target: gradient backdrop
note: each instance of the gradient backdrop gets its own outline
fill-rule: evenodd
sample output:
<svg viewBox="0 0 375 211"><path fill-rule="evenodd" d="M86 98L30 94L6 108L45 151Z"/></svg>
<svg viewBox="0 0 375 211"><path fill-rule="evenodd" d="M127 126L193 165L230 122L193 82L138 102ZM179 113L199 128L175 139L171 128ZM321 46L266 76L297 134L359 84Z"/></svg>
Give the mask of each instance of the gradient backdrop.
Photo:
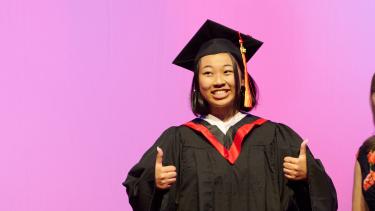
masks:
<svg viewBox="0 0 375 211"><path fill-rule="evenodd" d="M365 139L374 132L369 103L370 78L375 71L374 57L375 43L375 1L369 0L294 1L290 0L235 1L193 0L186 1L160 0L0 0L0 211L36 211L110 211L131 210L125 191L121 184L130 168L137 162L143 153L167 127L183 123L193 118L189 108L188 98L192 74L170 63L204 21L209 18L242 31L264 41L264 45L249 64L250 72L257 82L260 90L260 104L253 113L272 120L285 123L310 140L309 145L315 155L323 161L337 188L340 211L350 210L354 160L357 149Z"/></svg>

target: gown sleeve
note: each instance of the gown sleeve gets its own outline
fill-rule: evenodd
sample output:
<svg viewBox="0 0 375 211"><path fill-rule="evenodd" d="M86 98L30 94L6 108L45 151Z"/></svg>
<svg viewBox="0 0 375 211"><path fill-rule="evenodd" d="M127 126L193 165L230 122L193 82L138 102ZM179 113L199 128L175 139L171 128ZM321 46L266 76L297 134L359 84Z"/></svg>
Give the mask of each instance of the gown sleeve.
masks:
<svg viewBox="0 0 375 211"><path fill-rule="evenodd" d="M282 124L278 124L276 135L277 143L279 151L278 154L279 166L279 177L282 203L285 207L285 210L293 210L336 211L338 207L335 187L332 181L326 172L320 160L314 158L307 146L307 181L291 181L285 178L282 167L283 167L283 160L285 156L298 157L300 146L302 142L302 138L290 128L287 126Z"/></svg>
<svg viewBox="0 0 375 211"><path fill-rule="evenodd" d="M126 188L130 203L134 211L152 211L161 210L163 198L169 190L157 190L155 183L155 164L157 152L156 147L159 146L163 151L163 165L173 165L177 167L176 161L178 156L178 147L176 141L177 132L176 131L176 127L171 127L165 131L157 140L153 146L145 152L140 161L133 167L130 170L125 181L124 180L123 184Z"/></svg>

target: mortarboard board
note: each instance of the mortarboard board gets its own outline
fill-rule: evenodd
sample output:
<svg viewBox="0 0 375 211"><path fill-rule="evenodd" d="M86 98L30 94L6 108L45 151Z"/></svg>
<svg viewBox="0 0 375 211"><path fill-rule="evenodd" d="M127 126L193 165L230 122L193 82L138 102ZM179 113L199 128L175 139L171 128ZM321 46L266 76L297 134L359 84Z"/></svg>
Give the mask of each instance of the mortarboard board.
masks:
<svg viewBox="0 0 375 211"><path fill-rule="evenodd" d="M203 56L226 52L231 53L236 59L244 71L247 72L247 61L253 56L263 43L260 41L255 39L248 35L243 34L237 31L215 22L211 20L207 20L200 28L188 43L174 60L173 63L174 64L194 72L196 68L195 67L196 62ZM248 84L248 78L246 73L245 76L245 94L244 107L250 107L252 101Z"/></svg>

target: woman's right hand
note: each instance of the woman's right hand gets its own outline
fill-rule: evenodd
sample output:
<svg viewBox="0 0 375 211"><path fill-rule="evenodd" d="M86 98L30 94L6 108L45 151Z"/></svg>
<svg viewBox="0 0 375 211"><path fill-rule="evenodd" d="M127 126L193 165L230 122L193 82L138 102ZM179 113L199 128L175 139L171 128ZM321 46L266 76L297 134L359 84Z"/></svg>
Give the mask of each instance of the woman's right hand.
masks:
<svg viewBox="0 0 375 211"><path fill-rule="evenodd" d="M176 167L172 165L168 166L163 166L162 162L163 158L163 152L161 148L157 147L157 152L155 166L155 183L157 188L160 189L167 189L171 187L176 181L176 177L177 175L176 171Z"/></svg>

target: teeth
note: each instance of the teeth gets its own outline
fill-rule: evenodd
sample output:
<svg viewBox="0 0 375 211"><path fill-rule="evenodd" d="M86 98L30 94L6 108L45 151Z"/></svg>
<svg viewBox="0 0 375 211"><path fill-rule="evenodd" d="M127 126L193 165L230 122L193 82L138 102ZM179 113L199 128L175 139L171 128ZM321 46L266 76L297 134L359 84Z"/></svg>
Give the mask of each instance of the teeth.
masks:
<svg viewBox="0 0 375 211"><path fill-rule="evenodd" d="M218 90L220 91L215 91L214 94L225 94L227 92L223 90Z"/></svg>

